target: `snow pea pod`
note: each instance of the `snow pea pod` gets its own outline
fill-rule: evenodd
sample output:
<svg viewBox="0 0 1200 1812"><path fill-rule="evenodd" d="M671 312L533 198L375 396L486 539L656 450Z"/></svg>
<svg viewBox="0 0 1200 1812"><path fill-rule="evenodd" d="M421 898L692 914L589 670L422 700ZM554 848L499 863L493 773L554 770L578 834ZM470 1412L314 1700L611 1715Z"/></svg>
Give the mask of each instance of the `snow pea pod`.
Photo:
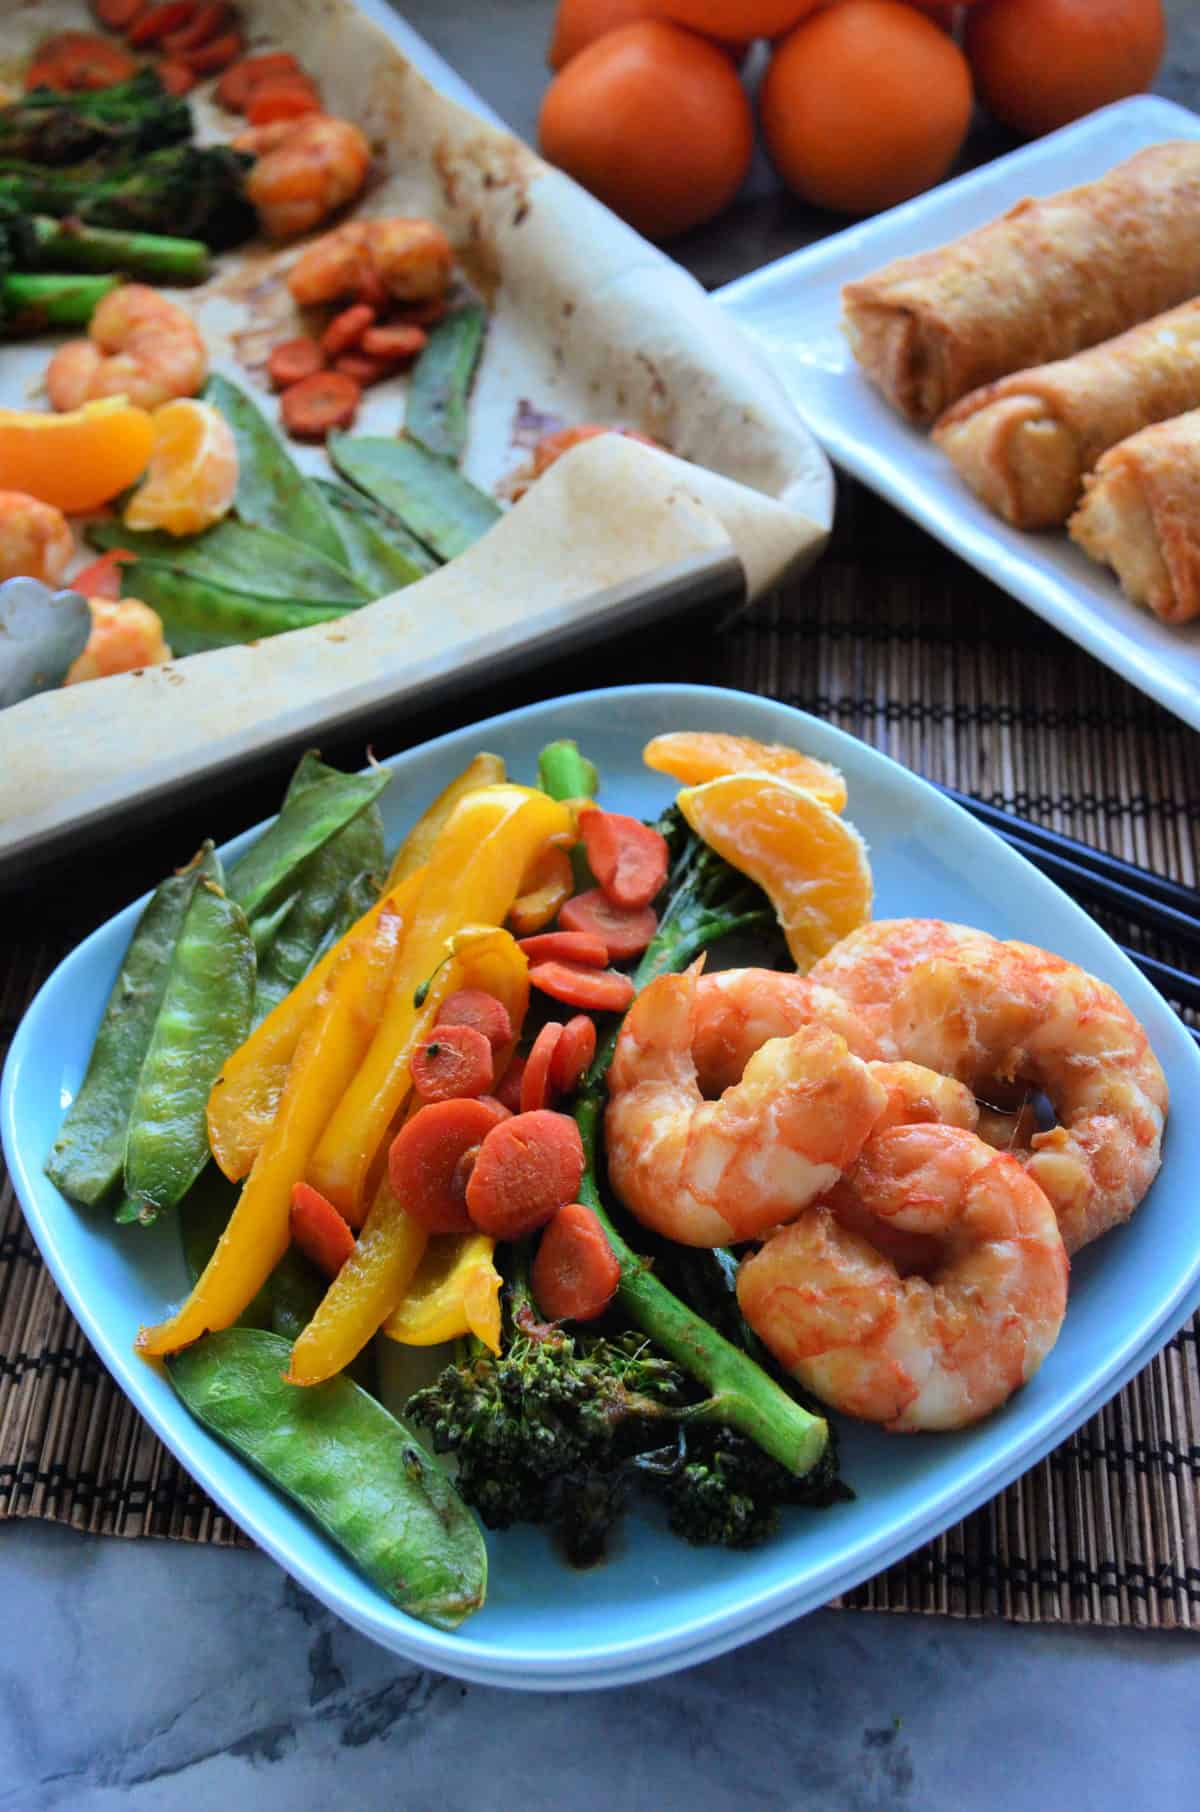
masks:
<svg viewBox="0 0 1200 1812"><path fill-rule="evenodd" d="M195 578L176 567L141 558L123 569L126 589L158 612L173 651L179 655L255 640L336 620L354 606L313 604L303 599L266 599Z"/></svg>
<svg viewBox="0 0 1200 1812"><path fill-rule="evenodd" d="M250 918L269 910L286 892L295 890L298 874L305 863L377 799L392 778L386 769L377 769L366 775L346 774L330 769L323 778L288 795L279 816L231 870L228 890Z"/></svg>
<svg viewBox="0 0 1200 1812"><path fill-rule="evenodd" d="M204 1336L167 1359L167 1371L181 1399L198 1420L303 1507L393 1603L412 1616L442 1629L454 1629L485 1601L487 1553L479 1526L434 1458L387 1410L343 1375L309 1387L286 1385L281 1377L289 1361L288 1341L255 1329L230 1328Z"/></svg>
<svg viewBox="0 0 1200 1812"><path fill-rule="evenodd" d="M227 519L195 536L175 537L164 531L132 531L119 521L96 522L88 528L89 542L102 549L123 548L148 562L182 572L190 578L254 597L265 603L285 604L302 599L312 606L338 605L347 610L363 605L373 594L344 567L278 532Z"/></svg>
<svg viewBox="0 0 1200 1812"><path fill-rule="evenodd" d="M408 383L405 412L405 432L431 452L458 464L465 449L468 425L467 406L482 348L487 315L481 304L472 303L453 311L429 331L428 342L413 366Z"/></svg>
<svg viewBox="0 0 1200 1812"><path fill-rule="evenodd" d="M374 802L363 809L303 864L298 876L298 888L259 965L255 1001L256 1023L303 978L314 960L348 886L364 871L382 876L386 868L382 818ZM313 783L313 776L333 773L317 760L306 772L307 755L289 788L289 802Z"/></svg>
<svg viewBox="0 0 1200 1812"><path fill-rule="evenodd" d="M139 1077L167 985L173 951L200 875L195 863L187 870L170 877L158 887L141 915L101 1020L83 1081L46 1162L46 1174L64 1194L88 1206L94 1205L116 1187L123 1168L128 1125Z"/></svg>
<svg viewBox="0 0 1200 1812"><path fill-rule="evenodd" d="M288 896L270 910L256 916L249 921L249 927L260 972L264 960L275 939L280 928L295 904L299 895L293 894Z"/></svg>
<svg viewBox="0 0 1200 1812"><path fill-rule="evenodd" d="M377 519L366 511L344 503L346 492L343 487L322 483L322 489L334 509L351 571L371 598L383 597L412 583L434 567L434 561L404 533L390 535L380 529Z"/></svg>
<svg viewBox="0 0 1200 1812"><path fill-rule="evenodd" d="M172 954L167 981L130 1110L125 1153L125 1188L144 1223L178 1203L209 1159L205 1108L211 1087L226 1058L243 1041L249 1029L255 970L253 945L243 910L220 885L220 866L209 847Z"/></svg>
<svg viewBox="0 0 1200 1812"><path fill-rule="evenodd" d="M350 519L364 522L418 577L437 569L439 563L424 545L411 534L397 515L361 491L327 479L318 478L314 482L335 511L339 527L345 527ZM351 557L352 535L346 535L348 557Z"/></svg>
<svg viewBox="0 0 1200 1812"><path fill-rule="evenodd" d="M326 446L330 457L342 476L399 517L406 527L439 558L447 562L473 544L500 518L501 511L494 499L469 482L457 469L412 440L330 435Z"/></svg>
<svg viewBox="0 0 1200 1812"><path fill-rule="evenodd" d="M344 565L347 556L332 513L317 486L297 467L259 409L241 389L219 374L212 374L205 388L204 397L222 413L234 434L239 460L238 482L234 506L241 522L283 534Z"/></svg>

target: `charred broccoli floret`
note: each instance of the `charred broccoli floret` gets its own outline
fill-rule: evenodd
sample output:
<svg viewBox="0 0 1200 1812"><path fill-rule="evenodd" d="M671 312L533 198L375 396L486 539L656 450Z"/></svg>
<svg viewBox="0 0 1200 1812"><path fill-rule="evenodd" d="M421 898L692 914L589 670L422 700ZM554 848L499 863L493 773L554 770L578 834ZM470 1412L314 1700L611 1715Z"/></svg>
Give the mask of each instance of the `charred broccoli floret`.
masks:
<svg viewBox="0 0 1200 1812"><path fill-rule="evenodd" d="M23 159L39 164L68 165L89 158L123 160L190 139L193 128L188 102L167 92L156 71L147 66L127 81L102 89L74 94L41 86L0 110L0 157Z"/></svg>
<svg viewBox="0 0 1200 1812"><path fill-rule="evenodd" d="M77 218L86 224L139 232L196 237L215 249L234 245L255 231L255 213L244 195L245 175L252 160L226 146L179 144L115 166L99 158L54 169L19 160L0 157L0 199L25 212Z"/></svg>

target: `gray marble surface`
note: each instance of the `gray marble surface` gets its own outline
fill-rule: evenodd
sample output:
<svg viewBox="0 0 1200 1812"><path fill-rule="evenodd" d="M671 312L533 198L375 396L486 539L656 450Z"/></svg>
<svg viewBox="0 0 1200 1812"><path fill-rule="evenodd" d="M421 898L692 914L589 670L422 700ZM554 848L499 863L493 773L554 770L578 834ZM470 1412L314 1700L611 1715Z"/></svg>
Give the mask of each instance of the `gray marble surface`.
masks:
<svg viewBox="0 0 1200 1812"><path fill-rule="evenodd" d="M507 1694L461 1684L406 1666L339 1624L258 1553L91 1539L46 1524L0 1524L0 1601L5 1639L0 1657L0 1812L357 1812L381 1806L412 1812L575 1812L716 1812L723 1808L953 1811L1191 1812L1200 1797L1200 1649L1194 1636L1057 1629L826 1612L690 1673L632 1689L570 1697ZM528 135L535 119L551 0L411 0L407 15L508 120ZM812 237L816 219L775 192L759 169L734 217L674 248L701 278L716 283ZM1200 96L1200 9L1195 0L1168 0L1173 35L1162 90L1194 103Z"/></svg>

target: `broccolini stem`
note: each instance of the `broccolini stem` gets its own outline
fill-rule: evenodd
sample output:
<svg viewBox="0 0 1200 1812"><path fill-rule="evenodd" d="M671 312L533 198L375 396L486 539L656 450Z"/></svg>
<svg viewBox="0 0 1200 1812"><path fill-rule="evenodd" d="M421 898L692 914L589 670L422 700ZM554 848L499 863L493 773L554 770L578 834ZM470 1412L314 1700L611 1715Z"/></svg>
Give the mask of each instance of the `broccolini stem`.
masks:
<svg viewBox="0 0 1200 1812"><path fill-rule="evenodd" d="M73 220L60 221L42 215L31 218L40 264L45 270L58 270L120 273L123 278L184 285L203 282L209 273L209 250L202 241L149 233L129 232L85 225Z"/></svg>
<svg viewBox="0 0 1200 1812"><path fill-rule="evenodd" d="M671 1358L706 1387L710 1395L703 1406L704 1419L723 1422L745 1435L796 1476L802 1476L819 1462L828 1441L828 1423L804 1410L750 1359L680 1301L653 1276L646 1262L629 1247L608 1217L596 1180L595 1165L597 1136L602 1105L602 1082L597 1086L590 1080L576 1103L575 1116L583 1142L586 1167L579 1194L580 1202L594 1211L603 1226L622 1270L616 1299L629 1318Z"/></svg>
<svg viewBox="0 0 1200 1812"><path fill-rule="evenodd" d="M595 796L599 782L598 772L594 764L584 757L573 740L563 739L547 745L541 750L538 761L538 786L554 800L563 800Z"/></svg>
<svg viewBox="0 0 1200 1812"><path fill-rule="evenodd" d="M601 1046L576 1102L575 1115L583 1144L586 1166L578 1200L598 1215L622 1270L616 1298L630 1319L710 1392L704 1419L720 1420L740 1431L794 1474L803 1475L819 1462L829 1439L828 1423L800 1407L756 1364L655 1279L647 1262L625 1242L606 1212L597 1180L596 1158L607 1076L619 1032L619 1024ZM668 880L668 900L657 931L632 977L639 990L661 974L683 970L701 950L738 928L769 923L772 915L741 889L714 900L724 865L702 846L690 839Z"/></svg>
<svg viewBox="0 0 1200 1812"><path fill-rule="evenodd" d="M0 280L0 326L5 334L35 333L47 328L86 328L95 308L103 297L118 286L119 280L116 276L97 276L42 274L11 274Z"/></svg>

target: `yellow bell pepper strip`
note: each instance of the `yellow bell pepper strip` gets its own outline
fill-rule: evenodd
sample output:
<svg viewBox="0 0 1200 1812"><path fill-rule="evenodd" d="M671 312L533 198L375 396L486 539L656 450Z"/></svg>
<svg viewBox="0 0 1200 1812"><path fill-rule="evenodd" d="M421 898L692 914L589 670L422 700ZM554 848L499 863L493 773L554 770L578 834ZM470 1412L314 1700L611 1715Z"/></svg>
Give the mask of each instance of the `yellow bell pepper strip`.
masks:
<svg viewBox="0 0 1200 1812"><path fill-rule="evenodd" d="M426 1249L428 1235L404 1210L385 1176L376 1191L354 1251L330 1285L313 1318L294 1344L288 1380L297 1385L316 1384L346 1368L403 1299ZM514 1039L520 1032L529 1000L528 960L508 932L495 927L467 927L447 941L451 959L439 973L442 984L441 998L462 988L481 988L502 1002L514 1026ZM489 1327L486 1302L474 1312ZM509 1053L497 1052L499 1069Z"/></svg>
<svg viewBox="0 0 1200 1812"><path fill-rule="evenodd" d="M383 1014L405 921L386 906L370 929L362 932L342 955L301 1036L271 1130L260 1149L225 1232L185 1304L165 1322L140 1330L136 1345L143 1354L158 1356L178 1350L208 1331L230 1327L266 1281L288 1248L292 1185L303 1178L308 1160L341 1090L358 1069Z"/></svg>
<svg viewBox="0 0 1200 1812"><path fill-rule="evenodd" d="M403 1107L411 1087L410 1059L448 989L445 941L469 922L500 926L509 909L530 861L544 844L571 832L568 809L535 790L506 784L483 788L462 797L431 850L424 881L395 973L385 1016L363 1064L344 1093L321 1136L306 1178L357 1227L365 1217L369 1176L387 1132Z"/></svg>
<svg viewBox="0 0 1200 1812"><path fill-rule="evenodd" d="M386 885L390 888L425 863L440 833L461 799L482 787L504 783L507 777L503 759L487 752L479 752L468 765L438 796L410 831L394 857Z"/></svg>
<svg viewBox="0 0 1200 1812"><path fill-rule="evenodd" d="M575 876L570 857L564 849L551 847L541 852L522 881L521 892L510 910L508 922L515 935L521 937L531 935L545 928L557 915L560 908L575 891Z"/></svg>
<svg viewBox="0 0 1200 1812"><path fill-rule="evenodd" d="M403 1300L424 1255L429 1237L424 1229L405 1212L384 1175L354 1249L330 1285L311 1320L293 1345L287 1382L297 1385L313 1385L337 1374L352 1362L393 1309Z"/></svg>
<svg viewBox="0 0 1200 1812"><path fill-rule="evenodd" d="M351 943L377 924L385 909L407 924L420 891L421 877L419 871L385 895L355 923L296 987L276 1006L225 1063L210 1093L207 1108L209 1146L217 1163L230 1182L246 1176L273 1123L301 1034L334 970Z"/></svg>
<svg viewBox="0 0 1200 1812"><path fill-rule="evenodd" d="M402 1302L382 1325L382 1332L398 1343L415 1346L432 1346L472 1333L497 1354L500 1350L500 1276L493 1263L494 1241L484 1234L432 1236L423 1259Z"/></svg>

